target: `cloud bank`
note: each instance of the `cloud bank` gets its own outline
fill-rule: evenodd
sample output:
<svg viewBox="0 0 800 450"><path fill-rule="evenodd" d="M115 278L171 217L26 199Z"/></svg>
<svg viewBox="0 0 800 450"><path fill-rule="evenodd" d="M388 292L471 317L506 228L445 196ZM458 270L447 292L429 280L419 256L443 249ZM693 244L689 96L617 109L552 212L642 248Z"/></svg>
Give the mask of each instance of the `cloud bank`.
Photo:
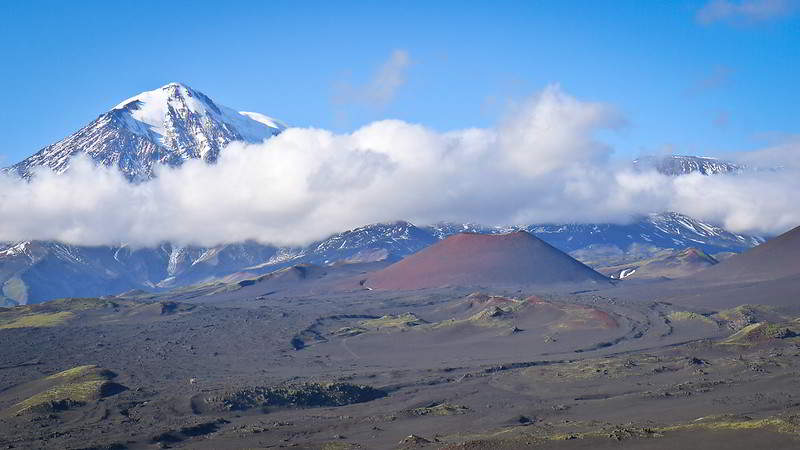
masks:
<svg viewBox="0 0 800 450"><path fill-rule="evenodd" d="M137 185L130 184L114 169L96 167L86 159L77 159L66 173L57 175L42 169L30 183L8 176L0 176L0 241L50 239L85 245L116 244L153 245L163 241L207 245L251 239L278 245L301 244L364 224L401 219L421 224L445 221L515 224L582 222L626 222L637 215L657 211L677 211L719 223L729 229L742 232L781 232L800 223L800 211L794 207L800 182L797 169L710 177L695 175L672 177L615 166L610 159L613 151L599 136L624 124L624 119L611 105L580 101L553 85L526 102L495 127L442 132L397 120L376 121L351 133L338 134L322 129L292 128L258 145L234 143L224 150L216 166L192 159L179 168L160 168L156 179Z"/></svg>

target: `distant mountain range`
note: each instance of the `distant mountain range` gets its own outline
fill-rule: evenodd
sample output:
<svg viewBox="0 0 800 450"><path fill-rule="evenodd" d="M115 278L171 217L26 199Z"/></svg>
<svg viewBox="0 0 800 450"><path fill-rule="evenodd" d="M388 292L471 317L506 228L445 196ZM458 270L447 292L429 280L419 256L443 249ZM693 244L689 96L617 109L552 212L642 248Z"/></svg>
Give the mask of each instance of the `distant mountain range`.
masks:
<svg viewBox="0 0 800 450"><path fill-rule="evenodd" d="M282 248L251 242L228 244L209 248L163 244L156 248L133 249L126 246L73 246L60 243L31 241L0 244L0 304L34 303L65 296L95 296L137 289L168 289L217 279L237 273L261 274L301 263L325 264L399 260L447 237L462 232L496 234L519 230L532 233L546 242L593 267L621 264L650 257L665 249L697 248L707 253L740 252L765 241L761 237L736 234L677 213L659 213L645 216L629 224L559 224L492 227L473 224L439 224L431 226L416 226L406 222L374 224L343 232L307 246ZM235 141L259 142L281 132L286 127L281 122L258 113L240 112L218 104L201 92L179 83L171 83L156 90L142 93L122 102L75 133L5 170L30 179L35 167L47 167L60 173L68 168L72 157L83 153L100 165L118 168L133 183L151 178L156 165L177 166L190 159L199 158L213 164L226 144ZM669 156L662 158L643 158L634 162L635 168L653 168L670 176L696 172L706 175L739 172L745 167L715 159L690 156Z"/></svg>
<svg viewBox="0 0 800 450"><path fill-rule="evenodd" d="M606 224L588 225L534 225L522 227L484 227L476 225L446 224L423 227L404 222L371 225L340 233L304 247L276 247L253 242L229 244L208 248L164 244L156 248L131 249L124 246L103 246L97 247L75 246L52 242L22 242L0 248L0 282L2 289L0 300L9 303L36 303L57 297L76 296L96 296L136 289L155 290L174 288L217 279L239 272L258 275L301 263L328 264L339 262L350 263L399 260L449 236L465 231L487 234L497 234L514 230L528 231L562 251L593 267L603 267L645 259L667 249L699 248L708 253L739 252L765 241L759 237L735 234L676 213L649 215L629 225Z"/></svg>

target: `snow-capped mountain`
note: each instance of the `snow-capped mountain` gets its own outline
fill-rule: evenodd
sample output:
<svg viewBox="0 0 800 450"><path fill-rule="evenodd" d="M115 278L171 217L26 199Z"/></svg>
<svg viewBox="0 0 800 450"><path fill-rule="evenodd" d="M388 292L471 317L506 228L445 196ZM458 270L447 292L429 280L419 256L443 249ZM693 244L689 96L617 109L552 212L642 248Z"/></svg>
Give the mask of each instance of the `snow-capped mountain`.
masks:
<svg viewBox="0 0 800 450"><path fill-rule="evenodd" d="M695 247L711 253L729 250L741 251L764 242L763 238L754 236L735 234L716 226L700 221L679 213L670 212L650 214L628 225L610 224L532 225L524 228L566 252L572 252L592 246L611 245L626 251L632 245L649 246L661 248L678 248Z"/></svg>
<svg viewBox="0 0 800 450"><path fill-rule="evenodd" d="M406 221L395 221L397 222L372 224L332 235L326 239L311 244L295 253L291 259L292 263L299 262L319 264L328 264L338 262L361 262L381 260L396 260L418 251L436 242L438 238L432 235L428 230L416 226Z"/></svg>
<svg viewBox="0 0 800 450"><path fill-rule="evenodd" d="M209 163L216 161L221 150L232 141L260 142L281 132L286 127L281 122L258 113L240 112L216 103L203 93L180 83L170 83L158 89L141 93L122 102L67 138L48 146L8 169L24 177L30 177L35 167L46 166L59 173L69 168L71 158L79 154L85 154L98 164L118 168L131 181L140 181L152 177L154 166L158 164L177 166L189 159L200 158Z"/></svg>
<svg viewBox="0 0 800 450"><path fill-rule="evenodd" d="M683 175L693 173L699 173L703 175L711 175L735 173L740 173L748 168L746 166L732 162L710 157L706 157L679 155L668 155L666 156L646 156L633 161L634 167L641 170L654 169L663 174L671 176Z"/></svg>

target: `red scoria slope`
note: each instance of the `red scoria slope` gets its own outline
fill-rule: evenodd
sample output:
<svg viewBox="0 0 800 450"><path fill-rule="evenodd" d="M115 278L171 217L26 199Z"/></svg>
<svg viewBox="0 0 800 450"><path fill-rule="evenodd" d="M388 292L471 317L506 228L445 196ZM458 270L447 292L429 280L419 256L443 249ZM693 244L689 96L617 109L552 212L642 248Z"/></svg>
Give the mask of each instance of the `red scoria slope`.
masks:
<svg viewBox="0 0 800 450"><path fill-rule="evenodd" d="M507 234L491 235L464 233L454 235L369 276L364 285L371 288L389 290L406 290L452 286L506 286L559 285L591 282L608 283L607 278L529 233L521 231Z"/></svg>

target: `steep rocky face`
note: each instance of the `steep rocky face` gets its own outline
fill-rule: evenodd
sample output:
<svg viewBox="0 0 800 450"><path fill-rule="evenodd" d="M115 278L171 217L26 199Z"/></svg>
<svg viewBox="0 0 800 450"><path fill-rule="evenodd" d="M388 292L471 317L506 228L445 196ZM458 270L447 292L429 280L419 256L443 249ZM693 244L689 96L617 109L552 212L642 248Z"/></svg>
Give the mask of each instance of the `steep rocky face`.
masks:
<svg viewBox="0 0 800 450"><path fill-rule="evenodd" d="M65 171L75 156L84 154L97 164L117 168L132 182L152 178L154 167L159 164L174 167L189 159L200 158L209 163L215 162L224 146L234 141L259 142L281 132L286 127L278 121L257 113L242 113L218 104L202 93L180 83L171 83L156 90L145 92L124 101L67 138L48 146L8 169L28 179L36 167L46 167L58 173Z"/></svg>

